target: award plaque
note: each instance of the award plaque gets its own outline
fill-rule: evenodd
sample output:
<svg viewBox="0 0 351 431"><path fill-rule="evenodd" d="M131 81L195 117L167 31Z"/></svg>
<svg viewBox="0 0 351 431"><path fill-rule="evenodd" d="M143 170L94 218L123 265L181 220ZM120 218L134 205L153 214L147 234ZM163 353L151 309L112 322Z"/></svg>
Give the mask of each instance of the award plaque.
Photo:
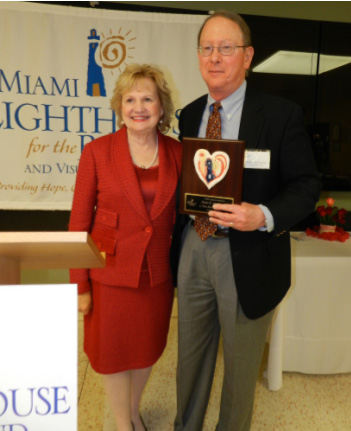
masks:
<svg viewBox="0 0 351 431"><path fill-rule="evenodd" d="M199 138L190 138L184 137L182 141L183 145L183 151L182 172L180 186L180 212L184 214L197 214L201 213L206 214L210 211L215 203L234 204L232 203L241 204L241 199L243 168L244 164L245 142L237 140L230 140Z"/></svg>

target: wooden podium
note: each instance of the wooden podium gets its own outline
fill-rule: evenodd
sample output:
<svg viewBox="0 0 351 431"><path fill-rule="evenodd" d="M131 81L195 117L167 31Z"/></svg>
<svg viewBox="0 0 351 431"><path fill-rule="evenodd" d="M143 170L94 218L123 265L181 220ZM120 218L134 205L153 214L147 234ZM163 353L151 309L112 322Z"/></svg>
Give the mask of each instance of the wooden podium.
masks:
<svg viewBox="0 0 351 431"><path fill-rule="evenodd" d="M1 355L0 364L1 394L3 409L0 419L0 429L23 430L77 431L77 412L78 382L77 373L78 321L77 290L75 284L20 285L20 269L48 269L105 267L105 260L87 232L0 232L0 343L5 354ZM32 395L32 408L28 410L28 396ZM14 402L15 393L19 394L16 400L16 408L12 408Z"/></svg>
<svg viewBox="0 0 351 431"><path fill-rule="evenodd" d="M87 232L0 232L0 284L20 284L20 273L21 269L53 269L76 268L99 268L105 266L105 258L100 252Z"/></svg>

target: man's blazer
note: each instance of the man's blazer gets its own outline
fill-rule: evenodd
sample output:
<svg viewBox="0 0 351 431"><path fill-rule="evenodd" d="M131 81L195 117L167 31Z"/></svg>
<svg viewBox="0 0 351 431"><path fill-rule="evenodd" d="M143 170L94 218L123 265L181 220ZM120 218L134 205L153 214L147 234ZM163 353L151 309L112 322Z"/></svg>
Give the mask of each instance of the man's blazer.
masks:
<svg viewBox="0 0 351 431"><path fill-rule="evenodd" d="M242 201L254 204L263 204L271 211L274 221L274 231L270 233L259 231L245 232L229 229L229 237L234 275L240 303L246 316L253 319L262 316L274 308L284 297L291 284L291 265L289 229L313 211L318 200L321 187L314 161L309 138L303 126L303 116L301 108L293 102L277 97L257 92L248 85L245 97L239 133L239 139L246 141L246 150L270 151L270 169L244 169L242 196ZM190 104L183 109L179 120L180 137L197 137L208 96L203 96ZM171 256L172 269L175 283L179 258L182 231L187 222L187 216L178 215L172 243Z"/></svg>
<svg viewBox="0 0 351 431"><path fill-rule="evenodd" d="M140 274L145 254L147 259L151 282L153 286L170 278L169 250L175 217L175 193L181 169L182 145L176 140L158 133L159 151L159 171L156 195L150 213L147 210L129 149L126 128L124 127L115 133L97 139L87 144L82 153L78 170L69 228L72 231L88 231L100 250L106 252L106 267L87 270L70 270L71 281L78 284L80 294L90 290L89 277L103 284L138 288Z"/></svg>

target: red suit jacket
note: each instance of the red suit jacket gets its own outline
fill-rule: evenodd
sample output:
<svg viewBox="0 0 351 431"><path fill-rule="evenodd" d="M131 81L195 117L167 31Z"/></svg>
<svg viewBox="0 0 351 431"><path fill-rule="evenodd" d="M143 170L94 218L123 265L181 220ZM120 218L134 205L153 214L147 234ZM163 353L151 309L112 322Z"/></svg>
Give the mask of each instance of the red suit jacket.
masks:
<svg viewBox="0 0 351 431"><path fill-rule="evenodd" d="M159 152L159 173L156 196L149 215L146 208L137 176L130 155L127 137L127 131L125 127L114 133L97 139L87 144L82 153L78 170L69 227L70 231L88 231L100 250L106 252L106 267L88 270L80 269L70 270L71 282L78 283L79 293L90 291L89 277L103 284L123 286L137 288L144 258L146 254L152 286L170 279L169 249L175 217L175 192L181 169L181 161L182 145L177 141L158 132Z"/></svg>

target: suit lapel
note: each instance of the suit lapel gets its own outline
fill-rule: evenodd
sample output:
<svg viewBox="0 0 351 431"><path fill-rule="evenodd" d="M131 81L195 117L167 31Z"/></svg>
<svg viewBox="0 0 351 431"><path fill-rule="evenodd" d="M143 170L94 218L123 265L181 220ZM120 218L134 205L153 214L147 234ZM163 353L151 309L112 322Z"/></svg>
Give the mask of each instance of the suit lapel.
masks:
<svg viewBox="0 0 351 431"><path fill-rule="evenodd" d="M180 125L182 127L181 134L182 132L181 138L186 137L197 137L202 119L203 113L206 106L207 100L208 95L204 95L191 104L191 108L187 114L185 118L181 116Z"/></svg>
<svg viewBox="0 0 351 431"><path fill-rule="evenodd" d="M239 139L246 141L246 149L265 149L259 147L265 144L261 136L265 118L263 106L260 97L256 92L256 91L247 86L239 132ZM256 186L254 182L250 179L251 173L254 171L250 169L244 169L242 189L242 200L245 201ZM242 235L237 231L233 231L238 236Z"/></svg>
<svg viewBox="0 0 351 431"><path fill-rule="evenodd" d="M246 91L242 115L239 132L239 139L246 141L246 148L258 148L260 134L265 120L263 108L261 101L257 93L248 85Z"/></svg>
<svg viewBox="0 0 351 431"><path fill-rule="evenodd" d="M149 215L145 205L140 186L132 161L129 149L127 135L127 129L124 127L114 134L112 153L113 161L113 167L118 177L126 197L137 213L149 223Z"/></svg>
<svg viewBox="0 0 351 431"><path fill-rule="evenodd" d="M176 163L173 153L167 145L165 137L160 133L158 133L159 151L159 172L156 195L151 209L150 216L152 220L158 217L160 214L168 204L173 195L172 191L176 189L178 178Z"/></svg>

